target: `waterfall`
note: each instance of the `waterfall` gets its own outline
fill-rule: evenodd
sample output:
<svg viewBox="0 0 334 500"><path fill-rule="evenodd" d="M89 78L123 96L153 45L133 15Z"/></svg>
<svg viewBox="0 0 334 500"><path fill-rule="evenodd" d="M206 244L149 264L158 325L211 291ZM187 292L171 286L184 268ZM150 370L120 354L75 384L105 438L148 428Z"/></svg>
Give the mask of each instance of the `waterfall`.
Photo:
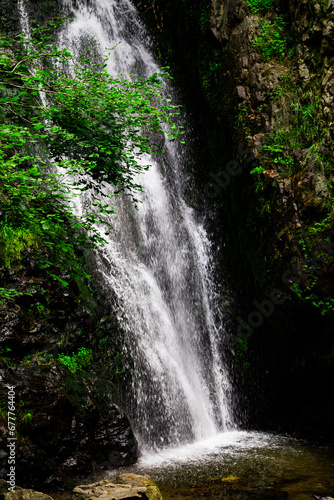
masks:
<svg viewBox="0 0 334 500"><path fill-rule="evenodd" d="M233 428L231 413L231 388L227 371L222 360L225 340L224 319L219 308L219 297L214 282L211 244L203 224L184 200L184 193L187 183L182 146L165 139L163 156L149 159L152 168L136 180L145 188L139 197L142 202L136 210L127 197L117 198L116 208L118 215L113 216L111 222L115 230L109 238L109 243L94 254L94 265L99 273L99 278L114 304L115 313L124 332L124 350L131 358L135 377L126 397L129 416L141 447L153 448L199 440ZM124 78L147 77L159 69L150 51L150 42L133 5L127 0L63 0L64 8L71 12L73 19L60 33L58 43L69 48L75 54L85 44L94 39L99 41L102 49L114 47L108 61L108 70L112 76L123 75ZM79 201L78 211L89 208L93 204L87 192ZM173 94L171 89L166 87L166 92Z"/></svg>

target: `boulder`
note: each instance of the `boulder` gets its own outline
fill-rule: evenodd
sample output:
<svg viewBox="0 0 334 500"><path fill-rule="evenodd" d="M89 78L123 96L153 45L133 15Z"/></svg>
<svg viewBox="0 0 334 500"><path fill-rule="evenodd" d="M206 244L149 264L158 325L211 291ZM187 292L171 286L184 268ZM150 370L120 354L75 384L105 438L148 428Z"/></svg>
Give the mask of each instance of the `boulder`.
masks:
<svg viewBox="0 0 334 500"><path fill-rule="evenodd" d="M162 497L158 487L150 477L133 474L121 474L113 480L103 480L92 484L76 486L70 496L70 500L119 500L123 499L132 500L136 500L139 498L145 500L162 500Z"/></svg>
<svg viewBox="0 0 334 500"><path fill-rule="evenodd" d="M133 474L131 473L124 473L116 477L115 482L117 484L125 484L133 486L141 486L146 487L146 495L149 500L162 500L162 496L158 487L155 483L150 476Z"/></svg>
<svg viewBox="0 0 334 500"><path fill-rule="evenodd" d="M14 491L9 491L8 489L9 485L7 481L0 479L0 500L54 500L50 496L41 492L35 491L31 489L23 489L17 486L16 486Z"/></svg>
<svg viewBox="0 0 334 500"><path fill-rule="evenodd" d="M3 495L3 500L54 500L49 495L29 489L20 489L12 492L8 492Z"/></svg>

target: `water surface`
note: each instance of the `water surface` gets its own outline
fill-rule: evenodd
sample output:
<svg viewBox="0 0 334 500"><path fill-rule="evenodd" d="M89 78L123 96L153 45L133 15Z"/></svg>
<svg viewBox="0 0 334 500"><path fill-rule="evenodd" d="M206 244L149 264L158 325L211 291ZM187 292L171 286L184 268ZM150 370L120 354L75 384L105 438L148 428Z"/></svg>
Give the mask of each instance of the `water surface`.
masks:
<svg viewBox="0 0 334 500"><path fill-rule="evenodd" d="M144 452L136 465L129 468L124 468L108 472L106 477L115 477L115 473L128 472L150 475L157 483L163 495L164 500L225 499L237 500L250 499L270 499L311 500L313 495L326 496L334 496L334 448L322 447L288 437L257 432L232 431L219 434L209 439L175 448L170 448L156 452Z"/></svg>

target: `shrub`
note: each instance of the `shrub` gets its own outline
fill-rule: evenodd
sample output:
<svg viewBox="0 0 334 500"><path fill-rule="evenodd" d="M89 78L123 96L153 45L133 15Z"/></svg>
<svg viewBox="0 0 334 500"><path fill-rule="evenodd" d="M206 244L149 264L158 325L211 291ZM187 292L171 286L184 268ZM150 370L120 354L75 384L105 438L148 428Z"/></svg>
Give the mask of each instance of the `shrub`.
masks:
<svg viewBox="0 0 334 500"><path fill-rule="evenodd" d="M275 0L246 0L247 3L251 8L253 12L258 12L260 11L265 12L269 10L273 7L274 1Z"/></svg>
<svg viewBox="0 0 334 500"><path fill-rule="evenodd" d="M287 43L287 39L284 35L284 31L287 23L283 21L283 18L279 16L272 20L261 19L261 28L259 36L254 41L254 46L260 49L265 60L268 61L273 57L277 57L278 59L282 59L285 54Z"/></svg>
<svg viewBox="0 0 334 500"><path fill-rule="evenodd" d="M88 367L92 363L93 359L93 354L92 349L88 349L84 347L78 349L78 353L71 356L70 355L58 354L59 361L69 369L74 374L77 370L81 370Z"/></svg>

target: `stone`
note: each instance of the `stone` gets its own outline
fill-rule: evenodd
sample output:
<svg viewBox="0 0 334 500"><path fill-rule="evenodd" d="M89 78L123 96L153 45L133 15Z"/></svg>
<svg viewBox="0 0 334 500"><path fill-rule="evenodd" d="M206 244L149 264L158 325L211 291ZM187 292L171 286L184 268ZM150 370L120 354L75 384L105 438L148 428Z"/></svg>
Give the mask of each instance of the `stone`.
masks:
<svg viewBox="0 0 334 500"><path fill-rule="evenodd" d="M310 76L309 71L305 63L301 63L303 64L300 64L298 70L300 78L306 81L307 80L309 80Z"/></svg>
<svg viewBox="0 0 334 500"><path fill-rule="evenodd" d="M145 500L162 500L162 497L158 487L149 476L144 476L128 473L130 474L121 474L113 480L104 480L94 483L86 485L82 485L75 487L70 496L70 500L119 500L123 499L132 500L136 500L139 498Z"/></svg>
<svg viewBox="0 0 334 500"><path fill-rule="evenodd" d="M245 88L242 86L237 86L237 92L240 99L244 100L246 99L246 95Z"/></svg>
<svg viewBox="0 0 334 500"><path fill-rule="evenodd" d="M257 101L262 102L260 101L264 101L266 97L266 93L264 92L256 92L255 94Z"/></svg>
<svg viewBox="0 0 334 500"><path fill-rule="evenodd" d="M23 489L12 492L4 493L3 500L54 500L49 495L29 489Z"/></svg>
<svg viewBox="0 0 334 500"><path fill-rule="evenodd" d="M107 479L96 483L85 485L76 486L70 496L70 500L93 500L97 499L102 500L121 500L119 499L135 500L139 498L146 499L146 487L133 487L130 485L121 484L117 485Z"/></svg>
<svg viewBox="0 0 334 500"><path fill-rule="evenodd" d="M35 491L31 489L23 489L17 486L16 485L14 491L8 491L9 483L2 479L0 482L0 500L54 500L50 496L41 492Z"/></svg>
<svg viewBox="0 0 334 500"><path fill-rule="evenodd" d="M325 38L332 38L334 33L334 22L332 21L325 21L324 24L323 30L323 34Z"/></svg>
<svg viewBox="0 0 334 500"><path fill-rule="evenodd" d="M8 492L9 483L5 480L4 479L0 479L0 499L2 499L4 494ZM17 489L21 489L19 488L17 487Z"/></svg>
<svg viewBox="0 0 334 500"><path fill-rule="evenodd" d="M134 486L144 486L147 488L146 495L149 500L162 500L162 496L158 487L151 477L128 473L128 474L125 473L118 476L114 481L118 484L128 484Z"/></svg>

